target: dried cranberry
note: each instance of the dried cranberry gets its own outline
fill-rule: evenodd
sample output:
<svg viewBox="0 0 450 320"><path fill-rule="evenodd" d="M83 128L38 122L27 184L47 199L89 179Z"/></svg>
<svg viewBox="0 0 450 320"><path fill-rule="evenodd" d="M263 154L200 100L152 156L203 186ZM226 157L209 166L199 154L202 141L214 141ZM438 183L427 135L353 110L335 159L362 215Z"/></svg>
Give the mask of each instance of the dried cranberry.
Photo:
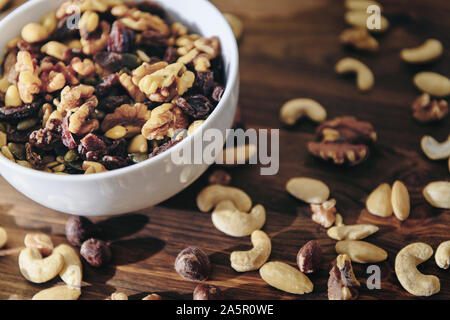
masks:
<svg viewBox="0 0 450 320"><path fill-rule="evenodd" d="M31 116L36 113L37 113L40 108L40 103L38 102L33 102L33 103L20 106L16 107L9 106L5 106L0 108L0 120L20 120Z"/></svg>
<svg viewBox="0 0 450 320"><path fill-rule="evenodd" d="M102 162L104 165L108 170L112 170L124 167L129 165L130 164L126 157L125 158L117 156L111 156L107 155L102 157Z"/></svg>
<svg viewBox="0 0 450 320"><path fill-rule="evenodd" d="M182 97L177 98L174 103L185 113L195 119L205 118L211 111L214 107L209 100L209 99L202 95L195 95L184 98Z"/></svg>
<svg viewBox="0 0 450 320"><path fill-rule="evenodd" d="M100 82L96 87L95 89L96 89L95 93L98 97L102 97L107 95L110 94L111 89L120 84L119 77L117 73L113 73L103 78Z"/></svg>
<svg viewBox="0 0 450 320"><path fill-rule="evenodd" d="M221 86L216 86L213 91L211 97L216 103L220 102L220 101L222 97L224 92L224 88Z"/></svg>
<svg viewBox="0 0 450 320"><path fill-rule="evenodd" d="M110 34L108 39L108 43L107 50L111 52L120 53L126 53L131 51L134 40L134 35L133 31L127 28L118 21L115 21L112 26Z"/></svg>
<svg viewBox="0 0 450 320"><path fill-rule="evenodd" d="M99 52L94 55L94 61L100 65L101 67L110 71L113 72L119 71L124 65L124 63L122 55L118 53L112 52Z"/></svg>
<svg viewBox="0 0 450 320"><path fill-rule="evenodd" d="M209 96L211 92L214 85L214 76L213 72L209 71L204 71L206 72L197 72L197 75L195 85L197 87L201 94L205 96Z"/></svg>
<svg viewBox="0 0 450 320"><path fill-rule="evenodd" d="M99 161L106 152L106 146L103 140L102 141L99 137L92 133L90 133L80 140L80 144L78 147L78 151L81 156L85 159L89 161Z"/></svg>
<svg viewBox="0 0 450 320"><path fill-rule="evenodd" d="M47 127L36 130L31 133L29 139L29 143L33 146L48 151L52 150L55 146L61 142L61 121L57 119L51 119Z"/></svg>
<svg viewBox="0 0 450 320"><path fill-rule="evenodd" d="M163 59L163 61L165 61L171 64L176 62L178 58L178 54L176 48L172 46L168 46L165 52Z"/></svg>
<svg viewBox="0 0 450 320"><path fill-rule="evenodd" d="M62 137L61 135L62 142L67 148L72 149L76 148L77 146L77 144L72 134L69 130L69 117L67 116L63 118L61 129L62 127Z"/></svg>
<svg viewBox="0 0 450 320"><path fill-rule="evenodd" d="M150 158L154 157L160 154L174 146L182 140L170 140L162 145L155 148L152 152L149 157Z"/></svg>

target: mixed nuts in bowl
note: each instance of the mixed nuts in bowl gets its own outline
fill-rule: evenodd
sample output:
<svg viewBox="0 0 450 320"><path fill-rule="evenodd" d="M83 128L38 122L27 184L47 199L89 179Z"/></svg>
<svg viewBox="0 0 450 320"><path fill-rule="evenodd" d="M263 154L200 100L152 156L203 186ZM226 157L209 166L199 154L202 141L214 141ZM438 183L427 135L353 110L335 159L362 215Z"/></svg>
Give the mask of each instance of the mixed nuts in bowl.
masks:
<svg viewBox="0 0 450 320"><path fill-rule="evenodd" d="M237 104L238 88L238 56L235 38L226 21L217 9L207 1L197 0L186 3L175 1L154 2L146 1L87 0L83 1L42 1L27 2L0 22L3 31L0 47L6 47L1 88L4 92L0 109L0 141L3 155L0 159L0 170L4 178L25 195L46 206L63 212L87 215L111 215L137 210L161 202L189 185L206 170L208 164L177 164L172 161L168 149L175 150L191 140L202 138L193 130L201 125L202 129L215 128L223 132L231 126ZM78 27L70 28L77 11L74 7L80 9ZM82 173L102 173L87 176ZM196 26L192 32L187 26Z"/></svg>

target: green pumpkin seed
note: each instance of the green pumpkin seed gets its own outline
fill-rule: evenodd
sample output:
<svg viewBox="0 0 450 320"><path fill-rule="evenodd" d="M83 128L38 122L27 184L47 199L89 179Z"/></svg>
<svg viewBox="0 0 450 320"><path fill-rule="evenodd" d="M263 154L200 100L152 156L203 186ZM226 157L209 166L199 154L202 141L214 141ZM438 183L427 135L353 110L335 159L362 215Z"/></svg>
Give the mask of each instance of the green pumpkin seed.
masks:
<svg viewBox="0 0 450 320"><path fill-rule="evenodd" d="M82 168L82 163L80 162L74 161L76 162L68 162L67 165L76 170L81 171L85 171Z"/></svg>
<svg viewBox="0 0 450 320"><path fill-rule="evenodd" d="M56 159L56 161L60 163L64 163L65 161L63 156L57 156Z"/></svg>
<svg viewBox="0 0 450 320"><path fill-rule="evenodd" d="M25 146L21 144L15 143L8 143L8 147L11 152L14 156L16 158L20 160L25 160L26 156L25 155Z"/></svg>
<svg viewBox="0 0 450 320"><path fill-rule="evenodd" d="M69 150L64 156L64 161L69 162L73 162L77 160L79 159L77 158L79 158L77 153L73 150Z"/></svg>
<svg viewBox="0 0 450 320"><path fill-rule="evenodd" d="M135 69L141 65L142 64L142 60L136 55L127 53L123 54L122 55L124 64L127 68L131 70Z"/></svg>
<svg viewBox="0 0 450 320"><path fill-rule="evenodd" d="M6 128L4 124L2 123L0 123L0 132L6 132Z"/></svg>
<svg viewBox="0 0 450 320"><path fill-rule="evenodd" d="M37 118L33 118L31 119L27 119L20 121L17 125L17 130L22 131L29 129L33 127L38 123L38 119Z"/></svg>
<svg viewBox="0 0 450 320"><path fill-rule="evenodd" d="M134 163L138 163L146 160L149 159L149 155L146 153L132 153L128 155Z"/></svg>

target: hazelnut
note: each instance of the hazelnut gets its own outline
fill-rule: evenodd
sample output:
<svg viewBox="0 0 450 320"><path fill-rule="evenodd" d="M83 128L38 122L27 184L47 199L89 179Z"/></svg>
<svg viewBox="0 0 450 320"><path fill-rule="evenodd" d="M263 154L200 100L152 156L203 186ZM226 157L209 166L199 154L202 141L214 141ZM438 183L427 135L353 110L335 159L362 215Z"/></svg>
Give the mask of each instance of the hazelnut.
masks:
<svg viewBox="0 0 450 320"><path fill-rule="evenodd" d="M67 220L65 228L67 241L74 246L79 246L86 240L96 235L97 229L95 225L88 219L84 217L76 216L72 216Z"/></svg>
<svg viewBox="0 0 450 320"><path fill-rule="evenodd" d="M211 285L200 284L195 287L193 294L193 300L223 300L223 296L222 292L218 287Z"/></svg>
<svg viewBox="0 0 450 320"><path fill-rule="evenodd" d="M180 252L176 258L174 267L178 274L182 277L188 280L195 281L203 281L207 279L210 273L211 269L210 261L208 257L203 251L196 247L188 247Z"/></svg>
<svg viewBox="0 0 450 320"><path fill-rule="evenodd" d="M304 273L311 273L315 272L320 268L320 264L322 259L322 252L320 244L317 240L311 240L304 245L299 251L297 255L297 264L300 270Z"/></svg>
<svg viewBox="0 0 450 320"><path fill-rule="evenodd" d="M92 238L91 239L84 241L80 249L80 254L91 266L98 267L102 266L109 262L112 256L110 247L104 241Z"/></svg>

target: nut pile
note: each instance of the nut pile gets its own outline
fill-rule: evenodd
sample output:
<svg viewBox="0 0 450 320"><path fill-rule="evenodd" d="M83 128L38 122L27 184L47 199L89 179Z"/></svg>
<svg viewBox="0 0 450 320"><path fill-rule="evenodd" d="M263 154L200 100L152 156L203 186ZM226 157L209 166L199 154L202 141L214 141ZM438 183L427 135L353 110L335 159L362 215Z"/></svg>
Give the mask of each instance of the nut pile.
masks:
<svg viewBox="0 0 450 320"><path fill-rule="evenodd" d="M7 48L0 80L0 148L4 156L20 165L57 174L97 173L124 167L150 158L170 148L184 136L177 133L186 130L191 133L207 118L219 102L224 91L224 71L220 43L217 37L206 38L189 32L187 27L178 22L169 23L163 7L150 1L128 2L100 0L96 1L65 1L56 11L47 13L39 23L30 23L23 27L20 37L11 41ZM69 28L73 4L77 5L81 13L79 24L73 28ZM235 31L239 32L238 20L234 18Z"/></svg>

